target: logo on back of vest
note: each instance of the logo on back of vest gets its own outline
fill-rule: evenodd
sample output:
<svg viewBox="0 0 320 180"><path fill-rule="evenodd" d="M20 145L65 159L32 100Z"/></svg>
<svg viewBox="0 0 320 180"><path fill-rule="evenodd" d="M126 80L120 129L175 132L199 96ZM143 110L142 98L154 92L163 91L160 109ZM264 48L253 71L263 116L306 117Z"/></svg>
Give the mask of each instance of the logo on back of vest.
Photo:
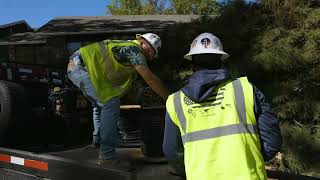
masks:
<svg viewBox="0 0 320 180"><path fill-rule="evenodd" d="M212 108L208 108L206 109L202 109L200 110L201 114L202 117L215 116L216 115L214 109Z"/></svg>
<svg viewBox="0 0 320 180"><path fill-rule="evenodd" d="M188 109L187 113L192 115L194 118L196 116L195 112L191 109Z"/></svg>
<svg viewBox="0 0 320 180"><path fill-rule="evenodd" d="M203 109L198 108L194 109L188 109L187 113L191 115L192 116L194 117L192 118L198 117L202 117L215 116L216 114L214 108L207 108Z"/></svg>

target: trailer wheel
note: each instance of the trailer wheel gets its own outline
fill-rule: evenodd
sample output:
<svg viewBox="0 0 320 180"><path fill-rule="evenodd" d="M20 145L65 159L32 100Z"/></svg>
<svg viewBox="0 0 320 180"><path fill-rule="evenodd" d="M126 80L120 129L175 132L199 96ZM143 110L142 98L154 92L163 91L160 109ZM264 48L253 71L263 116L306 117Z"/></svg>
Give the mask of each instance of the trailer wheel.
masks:
<svg viewBox="0 0 320 180"><path fill-rule="evenodd" d="M6 141L10 141L9 136L12 137L10 130L13 129L19 130L19 127L16 126L22 124L19 124L19 118L23 117L25 118L27 114L26 111L29 107L25 105L28 103L25 99L25 94L24 89L22 86L15 83L4 81L0 81L0 136L0 144L6 143L4 142Z"/></svg>

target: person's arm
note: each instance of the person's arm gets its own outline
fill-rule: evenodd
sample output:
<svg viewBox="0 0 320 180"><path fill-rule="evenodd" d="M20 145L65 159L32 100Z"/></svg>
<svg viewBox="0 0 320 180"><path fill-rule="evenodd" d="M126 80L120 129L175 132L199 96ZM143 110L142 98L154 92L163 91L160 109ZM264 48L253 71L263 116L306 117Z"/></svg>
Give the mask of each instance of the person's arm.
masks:
<svg viewBox="0 0 320 180"><path fill-rule="evenodd" d="M117 61L125 65L132 65L133 67L144 80L152 89L154 91L165 100L166 100L169 95L169 93L168 89L164 86L160 80L149 68L146 62L146 60L142 52L138 47L134 46L127 46L125 47L121 47L112 49L114 57L118 60Z"/></svg>
<svg viewBox="0 0 320 180"><path fill-rule="evenodd" d="M165 126L163 144L163 151L166 158L173 169L174 170L170 172L180 176L185 176L184 159L184 149L179 129L172 121L167 111L166 113L165 122Z"/></svg>
<svg viewBox="0 0 320 180"><path fill-rule="evenodd" d="M155 92L165 100L166 100L169 95L169 91L168 90L162 83L158 77L150 70L148 66L144 65L134 65L134 68L138 73L144 80L152 89Z"/></svg>
<svg viewBox="0 0 320 180"><path fill-rule="evenodd" d="M260 135L261 145L261 151L265 161L272 159L276 154L276 153L280 151L282 144L282 138L278 120L273 114L270 106L262 92L261 92L254 86L253 85L254 91L255 104L254 106L255 110L255 114Z"/></svg>

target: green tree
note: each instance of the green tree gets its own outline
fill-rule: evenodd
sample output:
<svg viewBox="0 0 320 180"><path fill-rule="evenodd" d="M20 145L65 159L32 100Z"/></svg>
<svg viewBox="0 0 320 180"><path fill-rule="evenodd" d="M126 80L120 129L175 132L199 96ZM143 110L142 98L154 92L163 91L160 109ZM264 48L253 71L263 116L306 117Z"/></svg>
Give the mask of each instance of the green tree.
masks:
<svg viewBox="0 0 320 180"><path fill-rule="evenodd" d="M218 14L220 5L214 0L172 0L171 2L172 8L174 13L179 14L188 14L207 15L214 15Z"/></svg>
<svg viewBox="0 0 320 180"><path fill-rule="evenodd" d="M168 0L112 0L110 5L107 5L107 14L118 15L138 15L157 14L163 14L165 10L166 12L165 5L167 1Z"/></svg>
<svg viewBox="0 0 320 180"><path fill-rule="evenodd" d="M276 96L273 99L275 112L281 121L286 121L290 125L283 124L282 129L284 142L283 151L284 155L282 164L286 170L298 173L307 172L319 177L319 161L313 161L313 159L319 159L319 128L316 126L320 124L320 36L320 0L262 0L262 4L265 10L264 14L269 17L264 29L255 40L253 48L251 50L253 62L260 64L264 69L274 76L273 87L278 87L271 90L276 92Z"/></svg>
<svg viewBox="0 0 320 180"><path fill-rule="evenodd" d="M220 6L215 0L112 0L111 4L107 6L107 14L118 15L136 15L157 14L187 14L210 15L218 15Z"/></svg>
<svg viewBox="0 0 320 180"><path fill-rule="evenodd" d="M278 116L285 120L297 122L301 122L309 124L320 123L320 96L319 92L320 84L320 30L319 26L320 22L320 3L316 0L262 0L262 4L266 11L265 15L269 16L269 22L266 23L265 30L261 32L255 42L252 50L254 62L259 64L266 70L274 74L280 82L279 94L274 100Z"/></svg>

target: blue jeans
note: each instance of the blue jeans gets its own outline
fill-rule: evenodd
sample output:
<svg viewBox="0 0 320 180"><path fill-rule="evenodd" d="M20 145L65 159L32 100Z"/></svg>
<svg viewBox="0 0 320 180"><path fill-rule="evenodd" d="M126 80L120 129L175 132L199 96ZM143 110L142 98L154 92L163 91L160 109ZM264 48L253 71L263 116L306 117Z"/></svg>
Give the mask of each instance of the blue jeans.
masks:
<svg viewBox="0 0 320 180"><path fill-rule="evenodd" d="M81 90L88 100L92 103L93 107L93 122L94 126L93 139L93 143L100 144L100 152L99 159L113 159L116 155L115 148L120 139L119 134L117 128L117 123L120 117L120 97L115 97L111 99L105 103L101 103L98 98L95 90L90 80L89 75L83 68L78 66L74 66L73 68L68 70L68 77L73 83L76 86Z"/></svg>

